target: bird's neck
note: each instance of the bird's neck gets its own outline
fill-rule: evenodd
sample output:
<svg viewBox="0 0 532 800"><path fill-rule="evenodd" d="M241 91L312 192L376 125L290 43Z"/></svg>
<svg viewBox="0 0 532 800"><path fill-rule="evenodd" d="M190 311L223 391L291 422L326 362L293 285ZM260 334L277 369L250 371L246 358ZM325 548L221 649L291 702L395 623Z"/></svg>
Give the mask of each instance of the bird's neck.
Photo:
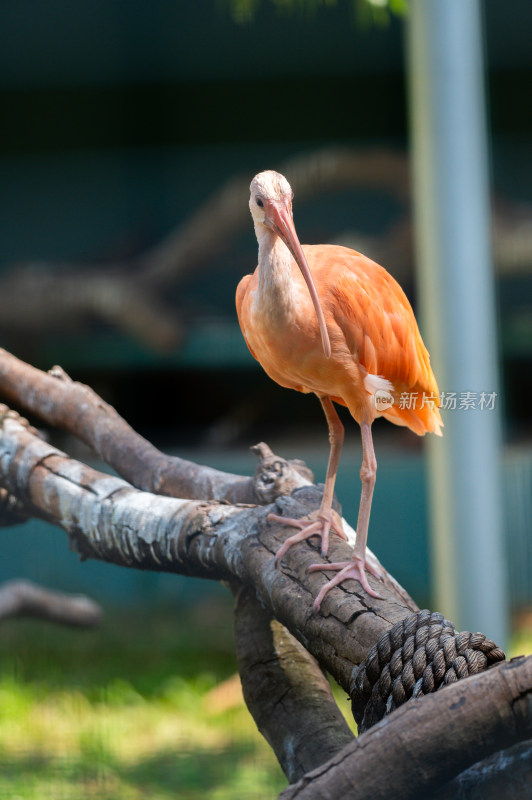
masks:
<svg viewBox="0 0 532 800"><path fill-rule="evenodd" d="M294 293L294 282L292 274L292 257L289 250L279 236L263 226L259 227L263 230L257 230L257 237L259 245L259 295L261 304L266 308L271 315L286 314L293 306L295 302Z"/></svg>

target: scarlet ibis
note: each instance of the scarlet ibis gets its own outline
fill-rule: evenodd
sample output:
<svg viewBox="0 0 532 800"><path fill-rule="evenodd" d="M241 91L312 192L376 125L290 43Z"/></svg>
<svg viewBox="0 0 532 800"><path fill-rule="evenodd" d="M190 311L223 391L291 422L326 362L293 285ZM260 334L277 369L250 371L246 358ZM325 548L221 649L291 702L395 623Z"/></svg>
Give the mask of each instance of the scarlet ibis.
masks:
<svg viewBox="0 0 532 800"><path fill-rule="evenodd" d="M345 539L340 518L332 509L333 491L345 431L333 404L345 405L361 428L363 457L360 473L362 486L358 516L356 541L351 561L313 565L309 570L333 570L338 573L322 587L313 605L317 611L327 591L348 579L356 579L370 596L381 597L370 585L365 571L380 579L379 573L365 559L369 519L377 467L372 438L372 422L381 415L395 424L406 426L420 436L428 432L442 435L438 386L409 301L398 283L384 268L353 249L330 245L300 245L292 215L293 192L285 177L274 171L263 171L251 181L249 205L258 242L258 268L241 279L235 294L240 327L249 349L272 379L282 386L306 393L314 392L320 400L329 426L330 452L322 501L318 512L305 519L291 519L271 514L269 518L300 530L286 540L275 556L278 564L290 546L315 534L321 536L322 554L326 556L330 529ZM412 401L403 402L406 393Z"/></svg>

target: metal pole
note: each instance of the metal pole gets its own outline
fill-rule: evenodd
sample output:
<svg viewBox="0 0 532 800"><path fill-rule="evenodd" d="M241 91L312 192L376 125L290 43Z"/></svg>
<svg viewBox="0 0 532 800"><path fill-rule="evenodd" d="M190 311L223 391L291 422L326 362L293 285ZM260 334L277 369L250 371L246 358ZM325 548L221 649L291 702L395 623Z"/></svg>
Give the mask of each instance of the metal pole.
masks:
<svg viewBox="0 0 532 800"><path fill-rule="evenodd" d="M428 447L432 520L432 543L435 607L450 617L457 626L472 631L479 630L503 645L507 637L507 605L502 541L500 431L494 286L491 259L487 145L483 75L482 30L479 0L412 0L408 30L409 80L418 267L422 325L443 399L453 406L449 393L456 392L456 409L442 412L445 424L443 440L429 437ZM475 408L459 408L466 396ZM494 410L487 398L497 391Z"/></svg>

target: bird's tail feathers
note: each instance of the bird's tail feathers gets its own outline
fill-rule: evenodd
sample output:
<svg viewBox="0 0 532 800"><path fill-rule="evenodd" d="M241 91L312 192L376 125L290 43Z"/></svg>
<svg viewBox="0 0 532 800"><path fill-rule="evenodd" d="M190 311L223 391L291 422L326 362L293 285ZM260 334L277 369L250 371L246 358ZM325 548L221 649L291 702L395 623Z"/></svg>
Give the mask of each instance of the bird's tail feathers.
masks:
<svg viewBox="0 0 532 800"><path fill-rule="evenodd" d="M405 407L395 404L384 412L383 416L391 422L395 424L408 427L414 432L419 435L425 435L425 433L433 433L438 436L442 436L443 422L438 408L428 403L421 408L411 407Z"/></svg>

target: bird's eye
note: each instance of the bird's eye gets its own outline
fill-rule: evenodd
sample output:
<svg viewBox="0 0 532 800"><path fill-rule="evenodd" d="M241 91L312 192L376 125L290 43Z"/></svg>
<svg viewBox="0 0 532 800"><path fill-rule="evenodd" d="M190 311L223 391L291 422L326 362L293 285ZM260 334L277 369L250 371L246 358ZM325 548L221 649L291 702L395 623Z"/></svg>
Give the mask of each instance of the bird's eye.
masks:
<svg viewBox="0 0 532 800"><path fill-rule="evenodd" d="M256 200L257 205L261 208L264 206L263 202L261 198L257 197Z"/></svg>

